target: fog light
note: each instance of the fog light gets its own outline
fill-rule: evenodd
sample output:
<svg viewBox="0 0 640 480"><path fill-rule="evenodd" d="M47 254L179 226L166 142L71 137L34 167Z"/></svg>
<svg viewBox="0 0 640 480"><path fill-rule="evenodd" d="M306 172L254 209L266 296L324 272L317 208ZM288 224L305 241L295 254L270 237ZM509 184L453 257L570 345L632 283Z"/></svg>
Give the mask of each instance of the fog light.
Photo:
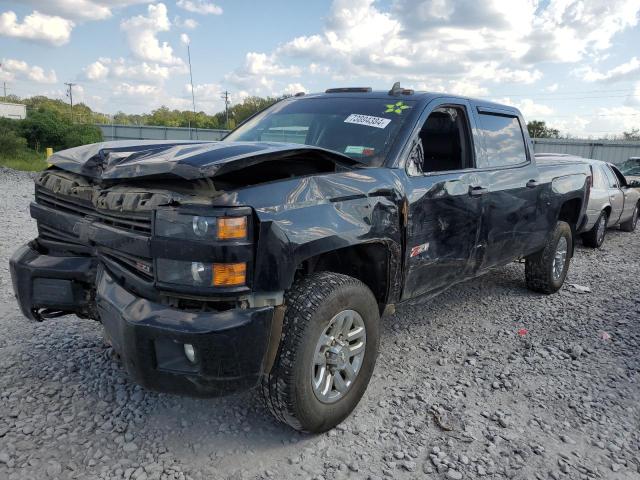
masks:
<svg viewBox="0 0 640 480"><path fill-rule="evenodd" d="M184 352L186 357L191 363L195 363L196 359L195 350L192 344L184 344Z"/></svg>

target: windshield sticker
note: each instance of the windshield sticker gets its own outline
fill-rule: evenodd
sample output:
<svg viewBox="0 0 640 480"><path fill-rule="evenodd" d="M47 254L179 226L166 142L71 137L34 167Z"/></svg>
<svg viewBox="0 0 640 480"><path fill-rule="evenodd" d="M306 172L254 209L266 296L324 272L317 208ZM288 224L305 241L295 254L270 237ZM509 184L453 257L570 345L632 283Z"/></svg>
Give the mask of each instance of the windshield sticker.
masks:
<svg viewBox="0 0 640 480"><path fill-rule="evenodd" d="M399 101L394 104L386 104L386 109L384 113L391 113L402 114L402 112L406 109L412 108L411 107L407 105L402 101Z"/></svg>
<svg viewBox="0 0 640 480"><path fill-rule="evenodd" d="M349 154L357 154L365 156L370 156L374 154L375 150L374 148L363 146L347 146L345 149L344 153Z"/></svg>
<svg viewBox="0 0 640 480"><path fill-rule="evenodd" d="M391 121L391 119L360 114L350 114L344 121L345 123L349 123L368 126L376 128L384 129Z"/></svg>

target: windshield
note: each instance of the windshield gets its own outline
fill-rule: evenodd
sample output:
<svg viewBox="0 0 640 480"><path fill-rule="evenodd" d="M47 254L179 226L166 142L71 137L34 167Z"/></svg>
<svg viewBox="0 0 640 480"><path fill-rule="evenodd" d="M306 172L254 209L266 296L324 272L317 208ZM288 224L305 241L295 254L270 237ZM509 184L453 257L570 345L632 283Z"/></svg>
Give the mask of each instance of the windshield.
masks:
<svg viewBox="0 0 640 480"><path fill-rule="evenodd" d="M399 101L395 98L379 98L321 97L313 98L287 99L276 104L239 127L227 136L223 141L263 141L304 144L321 147L339 152L356 160L372 166L381 166L399 130L415 105L414 101Z"/></svg>
<svg viewBox="0 0 640 480"><path fill-rule="evenodd" d="M640 159L629 159L622 164L619 168L621 172L625 175L640 175Z"/></svg>

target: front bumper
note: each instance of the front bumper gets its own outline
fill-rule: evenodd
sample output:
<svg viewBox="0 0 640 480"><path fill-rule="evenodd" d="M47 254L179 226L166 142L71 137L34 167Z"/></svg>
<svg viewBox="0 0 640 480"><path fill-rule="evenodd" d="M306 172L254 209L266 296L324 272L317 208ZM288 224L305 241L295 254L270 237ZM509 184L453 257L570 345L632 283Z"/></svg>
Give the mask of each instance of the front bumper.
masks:
<svg viewBox="0 0 640 480"><path fill-rule="evenodd" d="M174 308L139 297L122 287L111 274L92 257L58 257L41 254L30 245L26 245L17 251L11 259L10 265L15 293L23 313L31 319L41 319L38 312L43 309L74 313L93 312L104 325L105 336L119 354L128 373L140 384L159 391L200 396L214 396L228 394L255 386L265 371L269 370L280 338L283 307L235 308L223 311L189 311ZM189 362L184 351L184 344L191 344L195 351L195 362Z"/></svg>

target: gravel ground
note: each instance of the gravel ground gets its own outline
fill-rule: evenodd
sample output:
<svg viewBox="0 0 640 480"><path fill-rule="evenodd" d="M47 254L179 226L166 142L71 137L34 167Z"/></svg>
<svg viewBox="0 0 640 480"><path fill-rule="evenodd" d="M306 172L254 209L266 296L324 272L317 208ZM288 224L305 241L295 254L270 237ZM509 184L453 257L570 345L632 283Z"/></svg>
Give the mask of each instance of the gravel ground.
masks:
<svg viewBox="0 0 640 480"><path fill-rule="evenodd" d="M17 246L35 236L35 226L27 212L33 189L30 176L0 169L0 412L0 479L78 478L173 479L247 478L464 479L478 478L557 479L640 479L640 235L611 230L602 250L579 248L569 273L568 284L557 295L543 296L525 290L523 265L515 263L476 280L465 283L421 306L405 306L384 322L381 352L372 383L356 411L345 423L324 435L302 435L271 419L254 392L218 399L194 399L149 392L130 382L101 337L100 324L71 317L31 324L21 316L12 294L7 258Z"/></svg>

